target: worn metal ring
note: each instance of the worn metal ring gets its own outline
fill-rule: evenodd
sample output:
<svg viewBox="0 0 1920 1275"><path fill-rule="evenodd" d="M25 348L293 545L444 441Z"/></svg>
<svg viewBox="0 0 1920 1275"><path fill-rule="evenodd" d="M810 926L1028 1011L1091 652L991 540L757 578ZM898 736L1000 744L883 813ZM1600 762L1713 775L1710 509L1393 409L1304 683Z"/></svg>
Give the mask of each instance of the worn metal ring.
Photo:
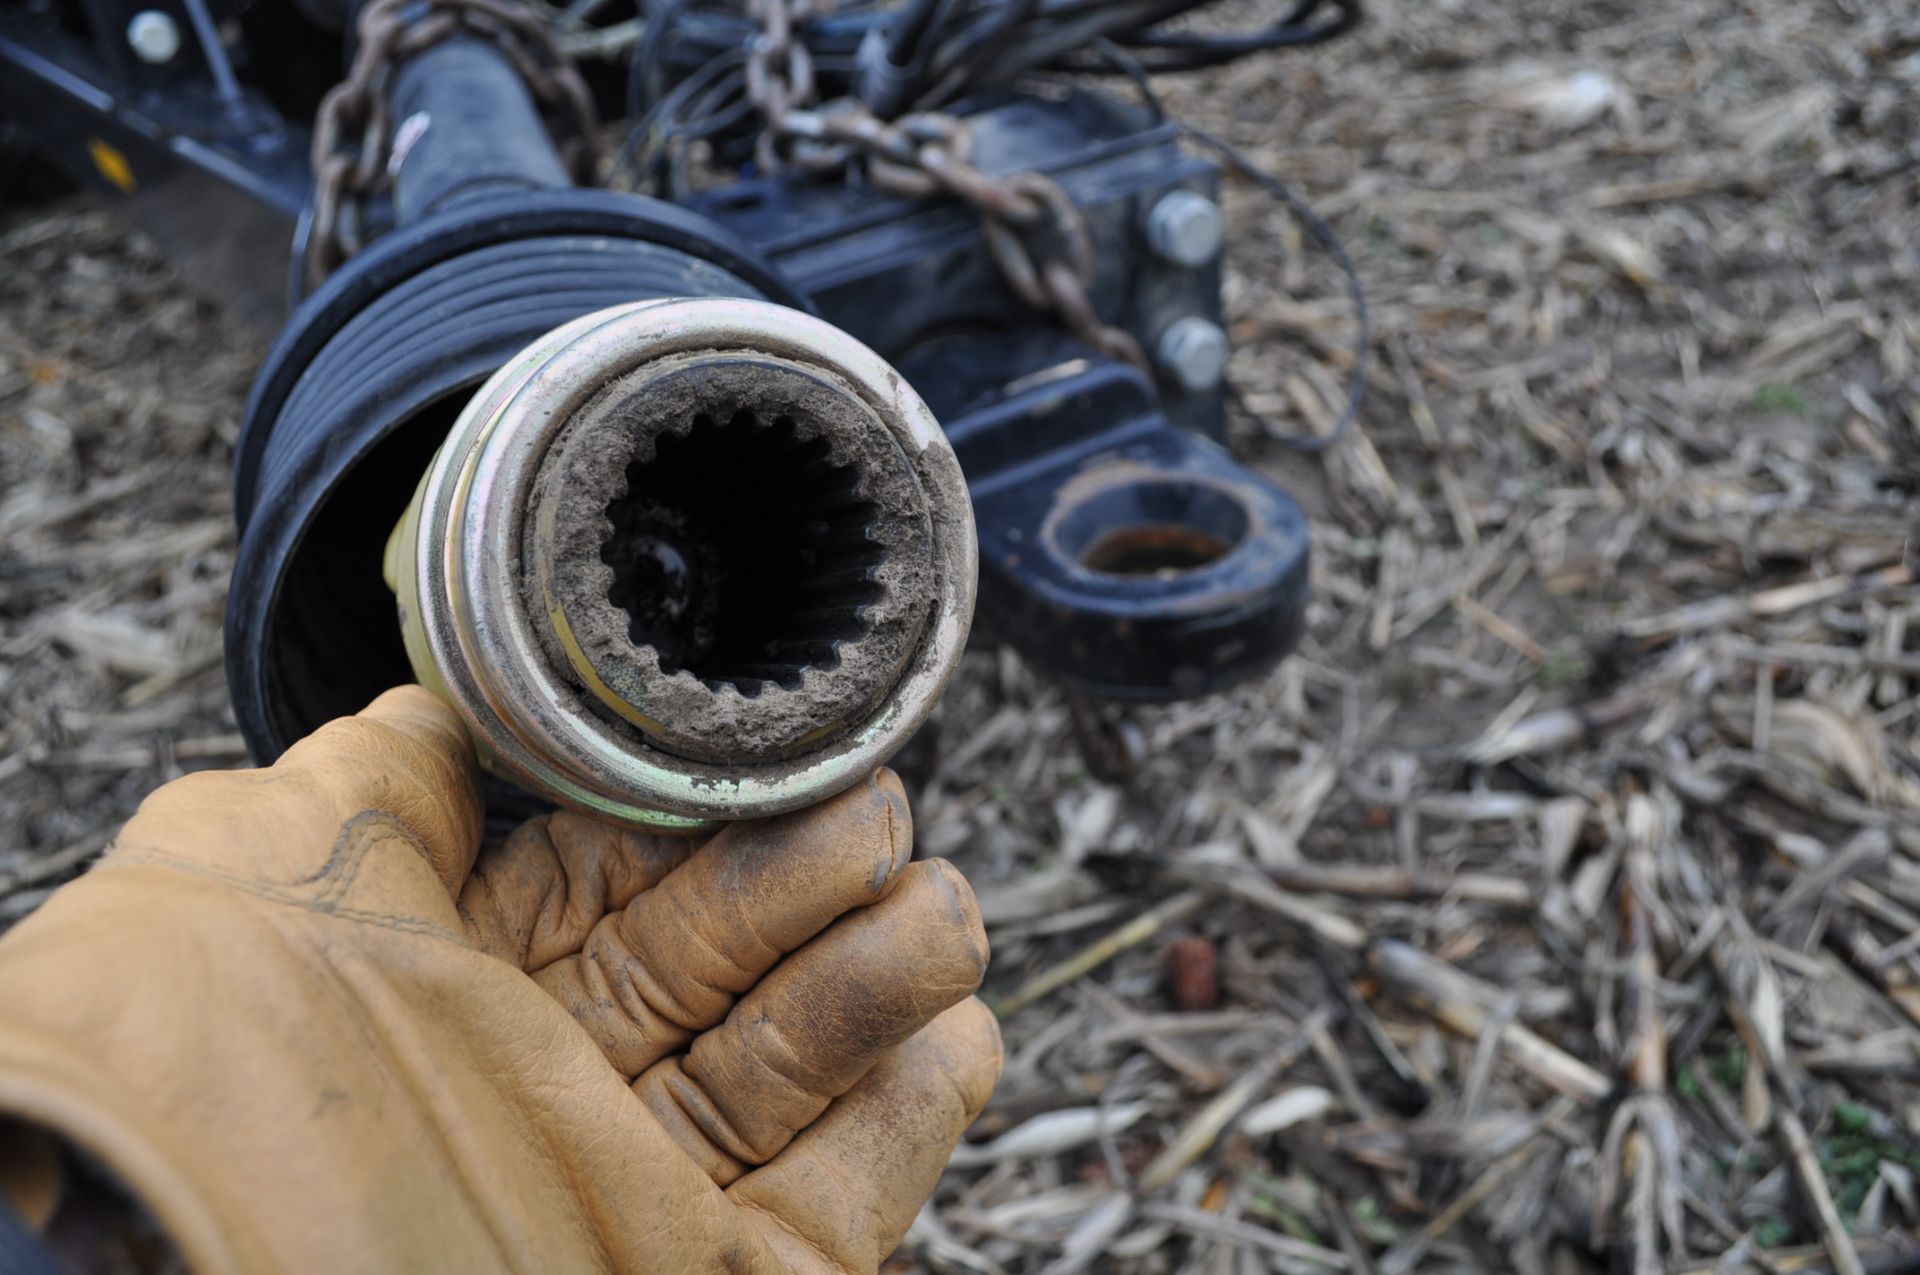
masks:
<svg viewBox="0 0 1920 1275"><path fill-rule="evenodd" d="M970 505L958 462L932 414L883 359L830 324L771 303L732 299L647 301L602 311L558 328L502 367L470 402L440 450L397 533L389 561L414 670L443 694L462 716L490 768L575 809L638 826L670 827L775 814L816 802L857 782L895 752L924 720L956 665L972 617L977 555ZM892 685L878 687L870 709L817 744L736 765L679 755L611 713L541 636L553 617L531 614L523 560L542 467L565 428L616 382L646 365L714 351L769 358L818 374L849 393L848 414L883 430L907 467L932 536L926 569L914 577L926 610Z"/></svg>

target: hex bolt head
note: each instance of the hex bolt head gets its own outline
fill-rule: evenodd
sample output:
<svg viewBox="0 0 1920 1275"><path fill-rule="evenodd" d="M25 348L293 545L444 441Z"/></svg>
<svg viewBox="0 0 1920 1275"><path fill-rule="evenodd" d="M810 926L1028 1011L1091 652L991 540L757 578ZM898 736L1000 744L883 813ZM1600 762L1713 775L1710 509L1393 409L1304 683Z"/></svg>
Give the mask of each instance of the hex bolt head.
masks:
<svg viewBox="0 0 1920 1275"><path fill-rule="evenodd" d="M163 64L172 60L179 51L181 40L178 25L170 15L158 10L145 10L136 14L128 24L126 38L134 53L143 61L150 64Z"/></svg>
<svg viewBox="0 0 1920 1275"><path fill-rule="evenodd" d="M1198 316L1187 316L1176 321L1163 332L1156 347L1156 359L1162 371L1173 378L1189 393L1201 393L1217 387L1223 379L1230 350L1227 335L1219 325Z"/></svg>
<svg viewBox="0 0 1920 1275"><path fill-rule="evenodd" d="M1212 200L1194 191L1182 189L1170 192L1157 201L1147 216L1146 230L1150 246L1161 257L1182 266L1196 268L1214 260L1221 251L1224 229L1221 210Z"/></svg>

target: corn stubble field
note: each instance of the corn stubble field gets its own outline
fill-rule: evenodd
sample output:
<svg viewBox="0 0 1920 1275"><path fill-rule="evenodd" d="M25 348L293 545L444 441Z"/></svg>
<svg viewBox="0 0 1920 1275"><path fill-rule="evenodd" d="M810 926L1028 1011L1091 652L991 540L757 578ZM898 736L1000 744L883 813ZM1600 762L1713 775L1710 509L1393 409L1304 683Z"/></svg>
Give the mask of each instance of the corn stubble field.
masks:
<svg viewBox="0 0 1920 1275"><path fill-rule="evenodd" d="M980 890L1010 1057L1000 1091L890 1270L951 1272L1896 1271L1920 1258L1920 599L1911 576L1920 430L1920 17L1896 2L1466 5L1374 2L1366 28L1335 45L1163 86L1174 108L1254 153L1316 204L1353 248L1375 309L1369 396L1356 430L1323 456L1303 457L1277 440L1330 426L1353 324L1335 272L1249 182L1229 183L1234 373L1258 419L1237 420L1237 449L1298 493L1315 521L1314 605L1302 650L1267 679L1214 700L1086 718L1009 656L975 652L943 708L942 749L916 803L920 852L954 858ZM83 204L39 201L0 212L0 918L18 919L99 851L146 790L183 770L244 764L220 669L220 610L232 552L227 470L245 390L266 338L191 296L144 239ZM1092 777L1082 733L1131 758L1116 783Z"/></svg>

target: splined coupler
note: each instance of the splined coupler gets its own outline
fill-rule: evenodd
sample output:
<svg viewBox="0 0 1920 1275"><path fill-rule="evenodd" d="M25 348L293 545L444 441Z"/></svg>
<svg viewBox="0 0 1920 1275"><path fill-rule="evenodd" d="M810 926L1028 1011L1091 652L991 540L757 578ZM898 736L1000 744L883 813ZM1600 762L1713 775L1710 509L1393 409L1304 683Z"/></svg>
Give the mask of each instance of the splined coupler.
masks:
<svg viewBox="0 0 1920 1275"><path fill-rule="evenodd" d="M883 359L833 326L770 302L727 298L640 302L594 313L556 329L504 365L470 401L436 455L388 547L387 564L414 673L458 709L491 770L567 806L636 825L669 827L774 814L810 804L858 782L901 746L929 713L964 648L974 600L977 550L968 493L953 451L927 407Z"/></svg>

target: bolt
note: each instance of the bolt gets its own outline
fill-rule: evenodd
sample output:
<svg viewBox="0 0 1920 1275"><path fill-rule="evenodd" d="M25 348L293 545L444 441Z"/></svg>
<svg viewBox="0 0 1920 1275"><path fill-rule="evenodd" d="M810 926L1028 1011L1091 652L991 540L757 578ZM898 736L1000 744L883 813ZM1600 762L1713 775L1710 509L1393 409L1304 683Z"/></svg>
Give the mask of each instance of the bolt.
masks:
<svg viewBox="0 0 1920 1275"><path fill-rule="evenodd" d="M1190 393L1201 393L1219 385L1224 375L1229 353L1228 337L1220 326L1204 318L1188 316L1175 321L1161 335L1156 349L1157 360L1162 370L1175 379Z"/></svg>
<svg viewBox="0 0 1920 1275"><path fill-rule="evenodd" d="M1220 208L1211 199L1191 190L1180 189L1170 192L1157 201L1149 213L1146 226L1149 243L1158 255L1179 265L1196 268L1214 260L1220 252L1223 238L1223 221Z"/></svg>
<svg viewBox="0 0 1920 1275"><path fill-rule="evenodd" d="M138 13L130 20L127 29L127 41L134 52L142 61L152 64L163 64L172 60L180 49L180 31L172 16L157 10L146 10Z"/></svg>

